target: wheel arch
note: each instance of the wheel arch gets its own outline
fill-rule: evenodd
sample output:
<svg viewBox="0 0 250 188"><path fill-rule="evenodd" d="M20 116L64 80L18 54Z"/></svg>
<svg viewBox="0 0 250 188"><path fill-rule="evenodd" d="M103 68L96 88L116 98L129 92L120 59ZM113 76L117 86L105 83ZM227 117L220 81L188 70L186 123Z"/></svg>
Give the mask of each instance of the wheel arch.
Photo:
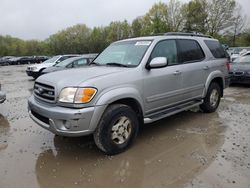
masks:
<svg viewBox="0 0 250 188"><path fill-rule="evenodd" d="M209 75L205 85L205 88L203 92L203 97L205 97L207 93L209 87L212 82L214 82L218 83L219 87L220 85L221 91L221 98L224 94L224 91L223 91L225 87L225 81L223 73L219 71L216 71L214 72Z"/></svg>

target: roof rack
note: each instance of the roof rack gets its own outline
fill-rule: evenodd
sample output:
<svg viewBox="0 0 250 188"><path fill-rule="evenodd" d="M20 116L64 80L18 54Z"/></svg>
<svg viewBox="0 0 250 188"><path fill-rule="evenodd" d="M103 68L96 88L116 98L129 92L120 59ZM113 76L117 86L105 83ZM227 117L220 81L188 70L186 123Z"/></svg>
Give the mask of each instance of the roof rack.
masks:
<svg viewBox="0 0 250 188"><path fill-rule="evenodd" d="M200 37L213 38L211 36L202 34L200 33L194 32L190 33L178 32L167 32L169 33L165 33L162 35L173 36L189 36Z"/></svg>

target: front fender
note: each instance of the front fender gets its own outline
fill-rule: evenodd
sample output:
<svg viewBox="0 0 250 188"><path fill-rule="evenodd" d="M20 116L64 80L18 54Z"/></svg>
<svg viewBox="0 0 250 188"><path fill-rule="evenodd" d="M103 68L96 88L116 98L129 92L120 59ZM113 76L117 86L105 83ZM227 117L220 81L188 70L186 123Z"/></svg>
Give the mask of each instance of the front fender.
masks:
<svg viewBox="0 0 250 188"><path fill-rule="evenodd" d="M110 90L100 95L95 105L99 108L96 108L91 121L90 124L89 129L93 131L95 130L100 120L102 115L105 111L109 104L122 99L129 98L135 99L141 106L141 108L144 114L143 108L144 109L143 101L138 91L134 88L128 87L124 87L126 88L118 88Z"/></svg>
<svg viewBox="0 0 250 188"><path fill-rule="evenodd" d="M224 75L221 71L217 70L212 72L211 72L208 77L206 81L205 86L203 93L203 98L205 97L209 87L213 79L217 78L221 78L223 82L223 88L225 88L225 82Z"/></svg>
<svg viewBox="0 0 250 188"><path fill-rule="evenodd" d="M100 106L103 105L108 105L118 100L129 98L135 99L141 106L142 110L144 109L143 100L141 96L141 95L137 89L130 87L123 87L121 88L116 88L108 91L100 95L100 96L97 100L96 105Z"/></svg>

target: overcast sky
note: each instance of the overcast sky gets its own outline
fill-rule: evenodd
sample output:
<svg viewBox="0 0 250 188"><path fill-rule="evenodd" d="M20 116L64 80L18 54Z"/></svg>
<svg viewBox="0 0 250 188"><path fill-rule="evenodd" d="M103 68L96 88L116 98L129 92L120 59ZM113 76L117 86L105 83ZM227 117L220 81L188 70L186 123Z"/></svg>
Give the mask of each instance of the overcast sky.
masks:
<svg viewBox="0 0 250 188"><path fill-rule="evenodd" d="M107 26L111 21L126 20L131 21L138 16L144 15L151 7L155 3L160 1L158 0L87 0L15 0L0 0L0 35L10 35L24 39L44 39L62 29L80 23L84 23L91 28L95 26ZM242 6L246 14L248 11L248 16L250 19L250 0L237 0ZM189 0L180 0L183 2L187 2ZM161 2L168 2L168 0L164 0Z"/></svg>

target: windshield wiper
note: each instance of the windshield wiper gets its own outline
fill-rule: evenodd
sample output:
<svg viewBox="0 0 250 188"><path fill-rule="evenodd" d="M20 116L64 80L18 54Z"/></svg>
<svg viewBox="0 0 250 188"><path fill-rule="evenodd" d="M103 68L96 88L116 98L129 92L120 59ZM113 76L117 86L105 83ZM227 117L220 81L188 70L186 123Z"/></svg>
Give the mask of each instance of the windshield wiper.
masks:
<svg viewBox="0 0 250 188"><path fill-rule="evenodd" d="M124 67L128 67L128 65L118 63L114 62L110 62L112 63L108 63L105 65L115 66Z"/></svg>

